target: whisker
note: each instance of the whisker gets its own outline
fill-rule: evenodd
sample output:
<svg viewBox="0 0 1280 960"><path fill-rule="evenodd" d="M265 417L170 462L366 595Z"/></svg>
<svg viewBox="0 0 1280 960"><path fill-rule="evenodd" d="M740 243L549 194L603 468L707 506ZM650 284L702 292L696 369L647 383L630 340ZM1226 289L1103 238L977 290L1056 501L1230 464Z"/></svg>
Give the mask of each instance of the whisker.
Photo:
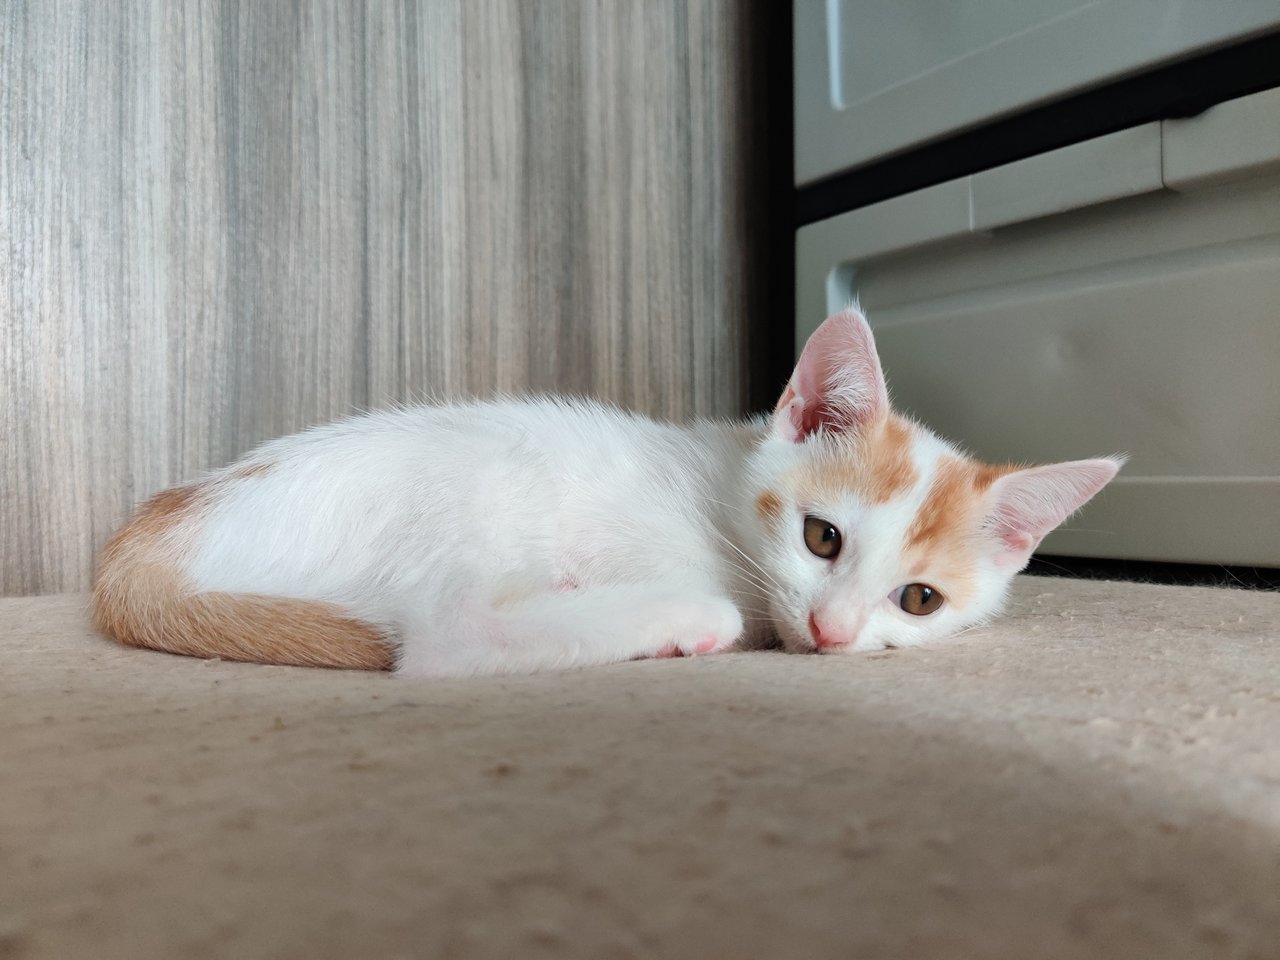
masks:
<svg viewBox="0 0 1280 960"><path fill-rule="evenodd" d="M1073 572L1068 568L1044 559L1041 557L1036 557L1035 560L1039 563L1067 573L1069 576Z"/></svg>
<svg viewBox="0 0 1280 960"><path fill-rule="evenodd" d="M765 582L758 573L744 566L735 558L727 555L724 559L730 568L741 573L745 576L750 577L759 584L764 585Z"/></svg>
<svg viewBox="0 0 1280 960"><path fill-rule="evenodd" d="M726 507L726 508L735 512L738 508L735 506L719 499L702 494L702 497L704 501Z"/></svg>
<svg viewBox="0 0 1280 960"><path fill-rule="evenodd" d="M760 579L748 570L738 567L733 567L733 569L745 579L753 586L768 593L771 585Z"/></svg>
<svg viewBox="0 0 1280 960"><path fill-rule="evenodd" d="M1237 584L1243 587L1248 587L1249 585L1226 566L1221 564L1216 565L1232 580Z"/></svg>
<svg viewBox="0 0 1280 960"><path fill-rule="evenodd" d="M743 586L746 591L753 595L769 595L774 591L771 585L752 575L750 571L740 568L730 568L742 577Z"/></svg>
<svg viewBox="0 0 1280 960"><path fill-rule="evenodd" d="M715 530L714 533L727 545L735 551L738 555L751 564L774 586L781 590L783 589L782 585L760 564L718 530Z"/></svg>

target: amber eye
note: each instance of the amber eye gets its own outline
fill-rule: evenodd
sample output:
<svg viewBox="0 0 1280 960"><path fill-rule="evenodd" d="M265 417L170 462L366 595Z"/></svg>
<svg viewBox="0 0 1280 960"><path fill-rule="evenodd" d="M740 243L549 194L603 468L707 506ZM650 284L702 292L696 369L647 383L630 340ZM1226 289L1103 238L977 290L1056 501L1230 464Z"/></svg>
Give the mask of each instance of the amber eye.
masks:
<svg viewBox="0 0 1280 960"><path fill-rule="evenodd" d="M940 608L944 601L943 595L933 587L919 583L913 583L905 586L900 589L897 599L898 604L903 611L916 616L925 616L931 614Z"/></svg>
<svg viewBox="0 0 1280 960"><path fill-rule="evenodd" d="M804 537L806 545L810 552L819 557L825 559L834 560L840 552L842 544L842 538L840 532L828 521L815 517L810 516L805 518L804 525Z"/></svg>

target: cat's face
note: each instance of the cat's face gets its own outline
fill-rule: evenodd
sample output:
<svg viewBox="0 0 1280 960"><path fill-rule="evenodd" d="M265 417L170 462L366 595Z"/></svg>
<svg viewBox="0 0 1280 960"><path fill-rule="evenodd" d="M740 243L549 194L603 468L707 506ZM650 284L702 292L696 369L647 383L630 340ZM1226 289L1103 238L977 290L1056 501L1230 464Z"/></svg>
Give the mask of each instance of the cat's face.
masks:
<svg viewBox="0 0 1280 960"><path fill-rule="evenodd" d="M756 555L775 583L767 602L779 635L789 650L831 653L920 644L943 637L997 614L1013 576L1024 567L1040 540L1105 485L1117 473L1121 460L1087 460L1025 469L981 464L891 411L871 332L858 312L852 310L830 317L810 339L773 416L770 435L752 460L750 480L755 501Z"/></svg>

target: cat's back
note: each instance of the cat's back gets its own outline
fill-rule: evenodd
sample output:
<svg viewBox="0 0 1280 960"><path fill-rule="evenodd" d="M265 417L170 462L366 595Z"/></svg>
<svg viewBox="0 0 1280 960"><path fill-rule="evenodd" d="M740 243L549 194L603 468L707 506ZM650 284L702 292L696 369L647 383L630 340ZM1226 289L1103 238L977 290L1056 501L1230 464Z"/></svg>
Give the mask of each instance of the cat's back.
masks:
<svg viewBox="0 0 1280 960"><path fill-rule="evenodd" d="M425 563L452 562L473 543L500 543L504 560L517 563L525 551L553 537L556 530L670 500L670 491L687 475L692 459L686 430L590 401L538 398L399 407L368 413L269 442L198 484L201 501L191 573L206 589L244 590L251 581L272 592L332 596L347 584L410 577Z"/></svg>
<svg viewBox="0 0 1280 960"><path fill-rule="evenodd" d="M222 473L234 474L256 466L262 471L269 467L295 468L349 466L357 470L374 462L394 470L400 463L412 468L454 465L476 467L482 463L464 463L468 456L489 464L504 456L514 462L522 457L574 456L652 448L679 435L679 428L587 399L538 397L401 406L376 411L308 429L264 444Z"/></svg>
<svg viewBox="0 0 1280 960"><path fill-rule="evenodd" d="M679 443L680 429L588 400L542 397L402 406L372 412L309 429L265 443L239 461L211 475L204 485L221 493L216 499L226 503L245 501L247 507L275 501L284 508L292 498L301 498L308 513L329 509L339 513L353 503L375 501L391 513L430 511L484 503L491 512L516 501L527 511L533 501L561 495L563 483L607 470L609 466L643 463L668 457L671 446Z"/></svg>

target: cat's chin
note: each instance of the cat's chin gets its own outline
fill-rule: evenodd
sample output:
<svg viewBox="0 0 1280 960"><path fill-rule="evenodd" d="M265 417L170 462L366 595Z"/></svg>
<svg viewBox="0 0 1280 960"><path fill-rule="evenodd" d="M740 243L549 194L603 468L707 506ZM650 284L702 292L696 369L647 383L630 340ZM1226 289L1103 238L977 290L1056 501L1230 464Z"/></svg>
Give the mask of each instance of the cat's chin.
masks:
<svg viewBox="0 0 1280 960"><path fill-rule="evenodd" d="M786 629L779 627L778 632L782 647L787 653L798 654L815 654L821 652L814 641L809 637L799 633L798 631Z"/></svg>
<svg viewBox="0 0 1280 960"><path fill-rule="evenodd" d="M891 640L874 638L864 635L857 638L856 642L822 647L806 634L794 629L789 630L779 627L778 632L780 643L785 652L796 654L813 654L827 656L836 656L867 653L899 648L905 644Z"/></svg>

